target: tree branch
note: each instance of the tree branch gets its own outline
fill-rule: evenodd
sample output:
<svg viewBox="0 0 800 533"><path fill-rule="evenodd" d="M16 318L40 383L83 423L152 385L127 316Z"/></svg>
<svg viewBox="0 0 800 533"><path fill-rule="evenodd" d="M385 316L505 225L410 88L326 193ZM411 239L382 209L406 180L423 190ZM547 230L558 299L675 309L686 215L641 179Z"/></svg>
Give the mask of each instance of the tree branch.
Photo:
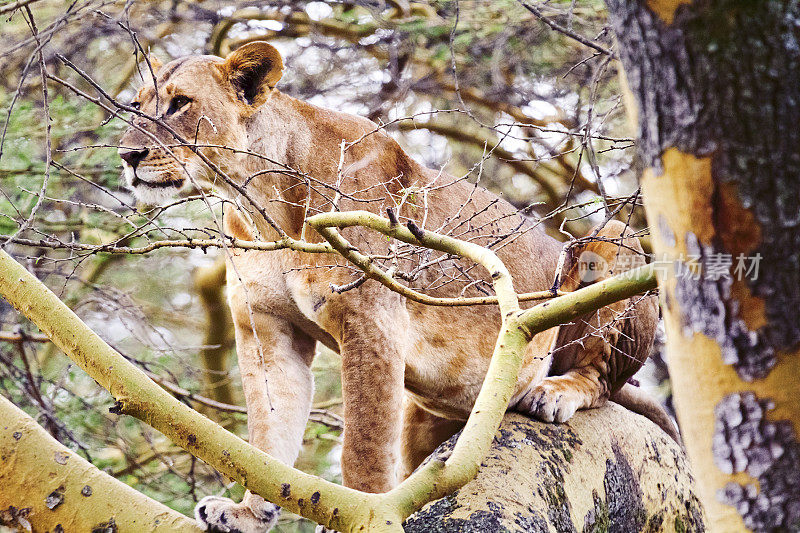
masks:
<svg viewBox="0 0 800 533"><path fill-rule="evenodd" d="M333 483L290 467L250 445L174 398L96 335L41 282L5 252L0 252L0 292L14 307L31 320L57 345L85 371L117 399L112 412L134 416L160 431L177 445L203 460L227 476L253 491L291 511L331 527L344 529L343 524L368 524L383 517L374 511L380 507L381 495L362 493Z"/></svg>
<svg viewBox="0 0 800 533"><path fill-rule="evenodd" d="M94 379L113 394L117 401L112 410L137 417L162 432L175 443L266 499L324 525L345 530L361 528L370 531L401 531L401 522L428 502L442 497L462 486L474 477L494 438L514 389L525 348L533 335L565 321L654 286L655 278L652 267L643 267L558 298L527 311L521 311L511 276L494 252L479 245L428 231L410 229L368 212L322 213L306 221L329 241L332 247L370 274L368 265L334 228L365 226L405 242L464 257L486 268L491 276L503 322L485 380L465 427L448 460L431 460L388 494L369 494L342 487L290 467L249 445L175 399L105 343L36 278L4 252L0 253L0 293L16 308L31 320Z"/></svg>
<svg viewBox="0 0 800 533"><path fill-rule="evenodd" d="M512 396L526 346L534 335L573 318L598 309L610 303L656 287L655 271L649 264L558 298L527 311L521 311L510 274L494 252L478 245L428 231L415 231L368 212L354 211L318 214L307 220L334 248L365 271L368 276L376 274L353 247L334 228L364 226L401 241L468 258L486 268L492 278L503 322L484 382L465 426L448 460L430 460L386 496L388 501L399 509L404 519L428 502L440 498L461 487L475 476L481 461L487 453ZM379 275L374 279L383 282L387 279Z"/></svg>
<svg viewBox="0 0 800 533"><path fill-rule="evenodd" d="M31 418L5 398L0 395L0 448L3 452L0 456L0 507L3 511L2 523L20 528L37 531L56 531L59 523L63 531L105 530L113 523L118 531L179 532L186 533L200 531L193 520L144 495L122 482L110 476L58 442Z"/></svg>

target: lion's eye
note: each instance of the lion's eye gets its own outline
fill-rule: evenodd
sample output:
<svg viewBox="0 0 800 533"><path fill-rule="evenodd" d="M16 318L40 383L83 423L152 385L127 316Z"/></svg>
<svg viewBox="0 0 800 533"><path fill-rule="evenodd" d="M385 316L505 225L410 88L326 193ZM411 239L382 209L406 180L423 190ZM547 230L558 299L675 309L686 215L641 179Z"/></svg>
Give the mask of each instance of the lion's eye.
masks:
<svg viewBox="0 0 800 533"><path fill-rule="evenodd" d="M133 101L129 103L128 106L134 109L139 110L141 105L140 102L136 101Z"/></svg>
<svg viewBox="0 0 800 533"><path fill-rule="evenodd" d="M185 96L180 95L173 97L167 110L166 115L170 115L176 112L184 107L192 101L192 99Z"/></svg>

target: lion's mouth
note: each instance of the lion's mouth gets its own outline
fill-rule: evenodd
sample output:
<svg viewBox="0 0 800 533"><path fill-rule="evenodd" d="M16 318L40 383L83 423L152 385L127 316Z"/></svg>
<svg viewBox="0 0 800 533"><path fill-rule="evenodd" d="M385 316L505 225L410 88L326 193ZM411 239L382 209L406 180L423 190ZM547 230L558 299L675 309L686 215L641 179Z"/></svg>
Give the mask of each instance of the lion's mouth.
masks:
<svg viewBox="0 0 800 533"><path fill-rule="evenodd" d="M183 179L176 179L163 181L153 182L140 179L138 176L134 175L131 185L134 187L143 186L153 188L166 188L173 187L178 188L183 185Z"/></svg>

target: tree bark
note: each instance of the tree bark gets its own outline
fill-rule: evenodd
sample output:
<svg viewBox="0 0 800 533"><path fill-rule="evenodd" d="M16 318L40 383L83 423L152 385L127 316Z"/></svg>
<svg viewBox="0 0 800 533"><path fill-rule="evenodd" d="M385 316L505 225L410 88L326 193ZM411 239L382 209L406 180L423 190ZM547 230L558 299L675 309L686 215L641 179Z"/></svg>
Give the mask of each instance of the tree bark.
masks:
<svg viewBox="0 0 800 533"><path fill-rule="evenodd" d="M613 403L602 408L578 412L567 424L550 424L536 421L515 413L508 413L476 478L451 495L431 503L410 517L404 525L406 533L579 532L704 531L703 513L685 457L680 447L652 422ZM432 459L450 454L454 439L450 439L435 452Z"/></svg>
<svg viewBox="0 0 800 533"><path fill-rule="evenodd" d="M797 1L681 0L606 0L630 87L638 103L639 149L645 169L641 183L657 261L664 261L659 283L667 332L667 351L678 417L709 517L709 527L719 531L800 531L800 443L797 436L800 429L800 320L796 317L800 304L800 127L800 5Z"/></svg>
<svg viewBox="0 0 800 533"><path fill-rule="evenodd" d="M0 524L28 531L74 531L201 532L193 520L140 493L127 485L101 471L54 439L31 418L0 395L0 505Z"/></svg>

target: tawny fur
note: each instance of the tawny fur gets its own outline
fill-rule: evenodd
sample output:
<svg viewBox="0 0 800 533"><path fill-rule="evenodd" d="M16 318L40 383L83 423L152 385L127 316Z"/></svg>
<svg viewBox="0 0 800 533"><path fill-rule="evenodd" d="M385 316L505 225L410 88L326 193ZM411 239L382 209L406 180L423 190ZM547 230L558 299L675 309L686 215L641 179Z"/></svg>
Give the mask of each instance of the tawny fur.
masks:
<svg viewBox="0 0 800 533"><path fill-rule="evenodd" d="M339 295L330 288L356 279L351 269L329 267L347 264L342 257L285 251L266 252L233 250L228 261L228 293L236 331L237 350L247 405L250 442L290 465L298 455L314 389L310 368L317 341L341 353L345 428L341 463L345 485L371 492L388 491L440 443L461 427L481 387L501 322L496 306L432 307L409 301L373 281ZM239 184L262 171L246 185L249 193L292 238L321 239L302 225L306 215L329 210L335 196L340 210L366 209L381 214L400 203L399 215L432 229L485 245L507 235L495 248L513 275L518 292L540 291L551 286L562 245L520 216L513 206L486 190L417 163L370 120L309 105L273 89L283 65L276 51L265 43L251 43L224 60L206 55L173 61L158 70L159 110L151 83L136 95L144 113L160 115L177 94L191 98L192 102L162 118L183 137L210 146L199 150ZM577 409L601 406L642 365L651 347L658 312L653 297L635 299L634 313L618 314L633 302L621 302L574 324L537 334L528 349L511 406L547 420L565 421ZM175 193L176 187L155 187L152 182L211 182L245 211L226 208L224 230L241 239L274 239L278 235L237 192L217 177L187 147L174 147L174 158L152 138L172 147L177 142L166 130L142 118L136 121L149 135L131 127L121 141L120 152L148 147L150 152L135 170L126 164L127 178L139 177L135 190L142 199L158 200ZM275 507L250 493L241 505L217 497L200 502L197 513L202 523L222 531L266 531L274 521ZM622 271L614 265L619 257L632 257L625 269L643 264L637 239L626 237L624 246L600 241L586 246L610 263L602 278ZM412 285L435 296L458 296L466 284L460 280L441 284L441 267L424 270ZM364 253L386 253L387 239L368 229L351 228L342 233ZM565 291L579 287L575 266L580 264L578 249L565 269ZM626 235L624 225L613 221L598 236L606 240ZM449 260L443 266L466 268L472 277L486 280L486 273L465 263ZM313 177L311 181L285 174L277 161ZM593 326L613 323L576 344ZM467 287L465 296L483 295L475 287ZM340 162L342 140L351 144ZM414 267L401 261L401 270Z"/></svg>

